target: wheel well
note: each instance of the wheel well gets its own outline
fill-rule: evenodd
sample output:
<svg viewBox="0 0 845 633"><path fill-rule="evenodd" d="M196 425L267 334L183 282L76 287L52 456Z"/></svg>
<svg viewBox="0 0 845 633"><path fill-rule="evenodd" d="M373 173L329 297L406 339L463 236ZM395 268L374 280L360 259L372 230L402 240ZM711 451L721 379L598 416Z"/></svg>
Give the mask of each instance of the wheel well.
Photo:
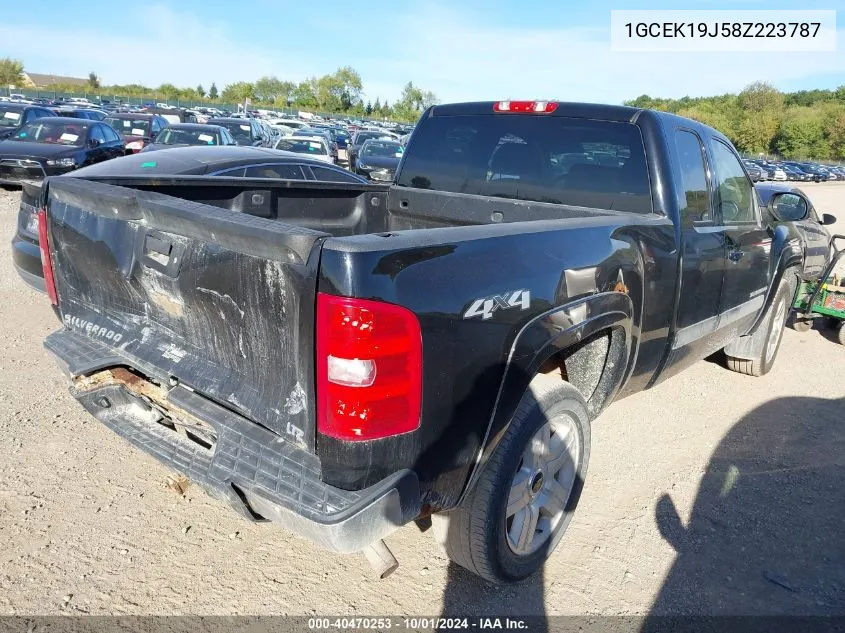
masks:
<svg viewBox="0 0 845 633"><path fill-rule="evenodd" d="M597 415L607 402L615 384L618 372L624 370L623 356L624 350L624 334L621 330L615 328L602 330L593 334L576 344L552 355L540 367L538 374L551 375L557 373L561 379L570 383L582 394L587 404L591 416Z"/></svg>

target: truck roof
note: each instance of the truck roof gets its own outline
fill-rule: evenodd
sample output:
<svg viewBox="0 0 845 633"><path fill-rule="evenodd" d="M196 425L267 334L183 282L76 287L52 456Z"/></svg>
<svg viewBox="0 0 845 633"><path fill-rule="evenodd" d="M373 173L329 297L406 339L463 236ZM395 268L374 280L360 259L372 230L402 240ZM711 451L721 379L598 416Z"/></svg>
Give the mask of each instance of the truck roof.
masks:
<svg viewBox="0 0 845 633"><path fill-rule="evenodd" d="M571 102L556 102L558 107L552 112L537 116L555 116L575 118L583 118L623 122L632 122L643 109L626 106ZM500 101L484 101L437 105L432 107L427 116L448 116L493 114L495 105Z"/></svg>

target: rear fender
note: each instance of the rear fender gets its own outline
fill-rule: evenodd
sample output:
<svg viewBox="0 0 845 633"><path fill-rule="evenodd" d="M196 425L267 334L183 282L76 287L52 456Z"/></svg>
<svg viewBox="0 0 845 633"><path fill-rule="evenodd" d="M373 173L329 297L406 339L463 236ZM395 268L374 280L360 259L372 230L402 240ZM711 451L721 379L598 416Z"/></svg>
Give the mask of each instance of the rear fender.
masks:
<svg viewBox="0 0 845 633"><path fill-rule="evenodd" d="M590 415L595 417L604 405L611 401L621 385L631 352L631 331L634 309L631 297L620 292L607 292L597 294L553 309L537 316L520 330L513 343L488 427L479 454L462 497L473 487L482 468L495 450L508 428L512 417L524 393L545 362L557 354L580 344L599 332L610 331L611 337L602 373L592 394L585 394Z"/></svg>

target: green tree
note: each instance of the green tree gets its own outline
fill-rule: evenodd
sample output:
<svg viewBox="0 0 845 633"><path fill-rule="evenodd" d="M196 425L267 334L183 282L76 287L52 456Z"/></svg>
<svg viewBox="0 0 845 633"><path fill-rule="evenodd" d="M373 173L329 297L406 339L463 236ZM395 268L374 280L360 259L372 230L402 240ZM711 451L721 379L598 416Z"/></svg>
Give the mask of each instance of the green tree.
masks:
<svg viewBox="0 0 845 633"><path fill-rule="evenodd" d="M825 125L824 114L821 109L799 106L795 106L787 110L780 124L777 137L776 144L778 151L788 158L802 158L810 156L819 157L827 157L830 153L830 146L825 136Z"/></svg>
<svg viewBox="0 0 845 633"><path fill-rule="evenodd" d="M203 85L199 83L195 89L196 94L202 99L205 95L205 91Z"/></svg>
<svg viewBox="0 0 845 633"><path fill-rule="evenodd" d="M208 95L210 99L215 100L218 98L218 90L215 82L212 82L211 86L209 90Z"/></svg>
<svg viewBox="0 0 845 633"><path fill-rule="evenodd" d="M767 83L758 81L747 86L739 95L739 104L742 109L755 113L781 111L784 105L784 95L774 87Z"/></svg>
<svg viewBox="0 0 845 633"><path fill-rule="evenodd" d="M302 108L311 109L318 107L318 102L316 94L316 86L317 80L314 78L310 78L297 84L291 94L291 98L295 106Z"/></svg>
<svg viewBox="0 0 845 633"><path fill-rule="evenodd" d="M20 86L23 82L23 76L24 66L22 61L10 58L0 58L0 84L4 87L11 85Z"/></svg>
<svg viewBox="0 0 845 633"><path fill-rule="evenodd" d="M89 89L95 91L100 89L100 79L96 73L92 71L93 72L89 72L87 84Z"/></svg>
<svg viewBox="0 0 845 633"><path fill-rule="evenodd" d="M405 121L412 121L417 119L424 109L437 103L436 95L430 91L424 91L409 81L404 87L399 99L395 103L392 109L392 115L396 118Z"/></svg>
<svg viewBox="0 0 845 633"><path fill-rule="evenodd" d="M755 82L746 87L738 96L738 106L741 113L736 128L733 139L741 151L757 153L767 153L771 151L774 140L778 132L784 109L784 95L774 87L764 82Z"/></svg>
<svg viewBox="0 0 845 633"><path fill-rule="evenodd" d="M375 115L379 115L381 112L381 103L379 98L377 97L375 102L372 107L372 113Z"/></svg>
<svg viewBox="0 0 845 633"><path fill-rule="evenodd" d="M267 103L286 103L290 98L296 86L290 81L282 81L274 76L264 76L255 82L255 97L260 101Z"/></svg>
<svg viewBox="0 0 845 633"><path fill-rule="evenodd" d="M255 99L255 88L253 83L249 82L239 81L225 86L222 92L222 98L225 102L234 103L243 102L246 98Z"/></svg>
<svg viewBox="0 0 845 633"><path fill-rule="evenodd" d="M422 94L422 109L427 109L430 107L439 103L439 100L433 91L424 91Z"/></svg>
<svg viewBox="0 0 845 633"><path fill-rule="evenodd" d="M837 160L845 160L845 102L841 105L837 103L826 108L824 119L824 129L826 140L830 149L830 156Z"/></svg>
<svg viewBox="0 0 845 633"><path fill-rule="evenodd" d="M373 106L371 102L369 101L368 100L364 109L366 116L371 116L373 111Z"/></svg>
<svg viewBox="0 0 845 633"><path fill-rule="evenodd" d="M163 83L156 89L156 93L162 97L167 101L174 99L178 97L180 93L180 89L173 84L169 83Z"/></svg>

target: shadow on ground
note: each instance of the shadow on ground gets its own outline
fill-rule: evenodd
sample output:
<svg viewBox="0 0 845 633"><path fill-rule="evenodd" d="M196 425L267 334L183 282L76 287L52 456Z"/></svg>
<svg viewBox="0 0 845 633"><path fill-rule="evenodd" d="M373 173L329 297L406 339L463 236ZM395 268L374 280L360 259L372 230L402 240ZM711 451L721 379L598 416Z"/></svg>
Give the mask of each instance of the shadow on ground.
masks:
<svg viewBox="0 0 845 633"><path fill-rule="evenodd" d="M444 592L442 618L461 616L489 618L526 617L531 618L531 631L546 631L543 583L543 573L537 574L520 583L503 586L496 586L467 571L451 561L447 570L447 582Z"/></svg>
<svg viewBox="0 0 845 633"><path fill-rule="evenodd" d="M684 525L671 498L664 494L657 502L655 516L660 533L679 553L652 607L651 615L845 615L845 399L795 398L778 398L749 412L723 439L709 462L688 523Z"/></svg>
<svg viewBox="0 0 845 633"><path fill-rule="evenodd" d="M812 616L845 615L845 399L799 398L778 398L751 411L723 438L708 464L689 521L685 524L669 494L657 499L655 515L658 530L678 553L647 618L642 623L642 631L664 630L671 616L769 615ZM542 574L516 585L496 588L456 565L450 563L442 616L535 616L533 624L542 623L540 630L555 629L554 623L546 625Z"/></svg>

